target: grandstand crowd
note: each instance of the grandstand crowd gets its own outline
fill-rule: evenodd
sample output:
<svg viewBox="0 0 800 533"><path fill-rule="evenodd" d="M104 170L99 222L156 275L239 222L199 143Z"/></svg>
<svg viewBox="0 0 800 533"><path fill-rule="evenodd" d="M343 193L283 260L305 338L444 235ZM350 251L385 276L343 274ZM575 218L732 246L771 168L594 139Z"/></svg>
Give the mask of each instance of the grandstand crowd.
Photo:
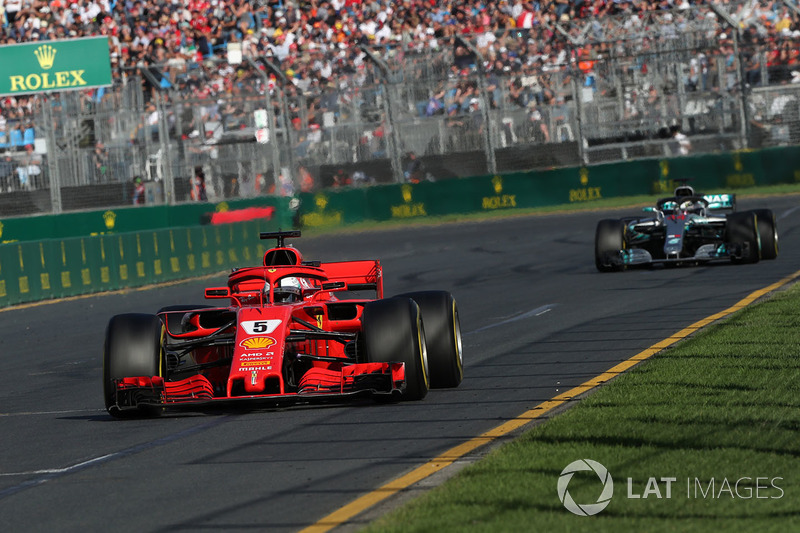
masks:
<svg viewBox="0 0 800 533"><path fill-rule="evenodd" d="M604 46L567 47L563 39L554 39L554 24L623 17L625 27L635 26L646 14L661 11L677 14L662 35L678 39L687 21L679 13L697 17L704 0L407 0L0 0L0 43L8 44L103 35L108 36L113 73L117 79L142 66L159 65L163 84L202 99L235 92L238 80L247 74L227 61L229 49L240 49L244 56L269 58L304 92L337 85L343 77L363 69L364 55L358 45L391 45L418 50L454 47L453 78L474 68L475 55L456 47L455 36L468 36L482 58L490 75L515 74L514 80L494 80L505 84L510 100L522 107L558 103L558 95L544 89L536 91L537 73L573 62L592 61L605 51ZM742 3L732 0L713 0L724 9L734 14L748 31L743 37L770 46L770 62L794 68L798 61L800 37L800 15L779 0ZM32 119L37 98L29 96L0 96L0 145L23 151L33 133ZM475 101L467 83L457 99L458 109L432 95L431 102L420 104L420 115L432 113L430 106L446 108L442 111L467 110ZM712 26L708 37L719 41L722 54L731 43L723 24ZM187 72L190 67L202 69L204 83L193 83ZM609 41L612 28L594 27L595 36ZM702 91L703 75L697 75L689 82ZM759 82L757 68L748 70L749 81ZM703 16L717 17L711 10L704 10Z"/></svg>

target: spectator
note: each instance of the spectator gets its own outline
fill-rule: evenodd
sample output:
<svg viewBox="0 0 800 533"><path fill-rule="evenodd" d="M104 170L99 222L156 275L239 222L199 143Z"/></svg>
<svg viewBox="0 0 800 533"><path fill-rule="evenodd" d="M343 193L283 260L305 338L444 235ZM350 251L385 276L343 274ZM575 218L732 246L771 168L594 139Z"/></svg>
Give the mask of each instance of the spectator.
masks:
<svg viewBox="0 0 800 533"><path fill-rule="evenodd" d="M6 153L0 161L0 192L9 192L17 188L12 181L14 181L15 165L11 157Z"/></svg>
<svg viewBox="0 0 800 533"><path fill-rule="evenodd" d="M549 130L547 124L546 114L534 100L529 103L528 108L529 109L528 114L527 135L530 140L537 143L549 143L550 139Z"/></svg>
<svg viewBox="0 0 800 533"><path fill-rule="evenodd" d="M194 201L204 202L208 201L206 189L206 181L204 172L202 166L196 166L194 170L194 174L191 181L190 198Z"/></svg>
<svg viewBox="0 0 800 533"><path fill-rule="evenodd" d="M301 192L312 192L314 188L314 179L306 166L300 165L298 172L298 180L300 184L300 188Z"/></svg>
<svg viewBox="0 0 800 533"><path fill-rule="evenodd" d="M426 168L422 160L418 158L415 152L409 152L407 155L408 159L404 173L405 181L411 183L418 183L427 177L427 173Z"/></svg>
<svg viewBox="0 0 800 533"><path fill-rule="evenodd" d="M682 133L679 125L675 125L670 127L673 141L671 144L671 148L673 155L679 155L684 156L689 154L691 149L691 143L688 137Z"/></svg>
<svg viewBox="0 0 800 533"><path fill-rule="evenodd" d="M343 187L351 185L351 178L348 176L343 168L339 168L336 172L333 177L333 182L332 186L335 188Z"/></svg>
<svg viewBox="0 0 800 533"><path fill-rule="evenodd" d="M555 105L552 109L552 114L556 137L558 142L574 141L574 136L571 125L571 111L563 96L559 94L555 101Z"/></svg>
<svg viewBox="0 0 800 533"><path fill-rule="evenodd" d="M38 185L39 176L41 175L41 159L34 151L33 145L25 145L25 155L18 160L16 171L21 189L30 190Z"/></svg>
<svg viewBox="0 0 800 533"><path fill-rule="evenodd" d="M98 141L95 146L94 150L92 152L92 159L94 172L95 183L106 183L108 180L108 172L109 168L108 157L108 152L103 143Z"/></svg>
<svg viewBox="0 0 800 533"><path fill-rule="evenodd" d="M133 192L132 201L133 205L143 205L145 202L145 186L140 176L136 176L133 181Z"/></svg>

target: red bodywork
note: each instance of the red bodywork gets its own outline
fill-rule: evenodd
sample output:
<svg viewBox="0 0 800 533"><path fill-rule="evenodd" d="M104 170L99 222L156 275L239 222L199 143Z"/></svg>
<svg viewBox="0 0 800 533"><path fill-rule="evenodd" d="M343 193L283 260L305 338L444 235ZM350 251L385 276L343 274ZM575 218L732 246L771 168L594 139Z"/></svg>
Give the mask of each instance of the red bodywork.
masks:
<svg viewBox="0 0 800 533"><path fill-rule="evenodd" d="M200 307L193 309L167 310L158 314L163 323L162 368L159 376L134 376L116 380L117 406L122 410L143 405L176 406L239 400L293 401L359 394L391 394L405 386L405 365L401 363L373 363L366 361L359 340L363 307L373 299L338 299L343 291L374 291L378 299L383 297L382 269L378 260L325 263L303 263L300 253L292 247L279 247L266 251L263 266L237 269L230 274L227 287L205 289L206 299L230 299L227 307Z"/></svg>

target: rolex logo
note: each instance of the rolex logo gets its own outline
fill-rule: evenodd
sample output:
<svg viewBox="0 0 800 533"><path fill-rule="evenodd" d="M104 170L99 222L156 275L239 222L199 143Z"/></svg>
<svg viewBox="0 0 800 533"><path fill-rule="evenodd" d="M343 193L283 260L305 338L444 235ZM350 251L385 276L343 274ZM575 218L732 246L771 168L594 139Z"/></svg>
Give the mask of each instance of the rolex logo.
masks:
<svg viewBox="0 0 800 533"><path fill-rule="evenodd" d="M42 69L47 70L53 67L55 57L57 50L50 45L42 45L37 48L34 53Z"/></svg>
<svg viewBox="0 0 800 533"><path fill-rule="evenodd" d="M412 201L412 187L409 185L403 185L401 188L401 192L404 202L409 203Z"/></svg>
<svg viewBox="0 0 800 533"><path fill-rule="evenodd" d="M108 211L104 212L103 217L106 228L110 230L114 228L115 224L116 215L113 211Z"/></svg>

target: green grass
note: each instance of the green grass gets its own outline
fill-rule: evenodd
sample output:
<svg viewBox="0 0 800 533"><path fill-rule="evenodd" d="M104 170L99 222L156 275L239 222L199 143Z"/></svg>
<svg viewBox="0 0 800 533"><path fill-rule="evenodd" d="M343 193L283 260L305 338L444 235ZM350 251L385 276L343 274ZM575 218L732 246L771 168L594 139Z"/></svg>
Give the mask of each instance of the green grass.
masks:
<svg viewBox="0 0 800 533"><path fill-rule="evenodd" d="M368 532L408 531L610 531L616 533L628 531L800 531L800 328L800 286L795 286L712 326L642 364L585 398L577 406L529 431L420 498L369 526ZM614 496L607 508L595 516L581 517L569 513L559 501L556 488L559 475L567 464L583 457L595 460L607 467L614 480ZM732 485L743 476L754 479L739 483L739 493L746 497L748 488L755 494L756 483L770 487L759 491L760 498L742 499L723 492L720 498L704 497L693 487L687 491L687 480L701 479L704 492L713 477L717 497L724 478ZM579 472L570 482L569 491L577 503L595 503L602 487L595 474ZM650 477L675 477L671 498L628 499L627 477L633 479L633 493L641 495ZM770 480L779 476L775 483L783 492L770 486ZM662 483L660 489L663 497L667 487Z"/></svg>
<svg viewBox="0 0 800 533"><path fill-rule="evenodd" d="M578 203L568 203L543 207L496 210L452 215L381 221L366 221L345 226L311 227L303 228L303 234L309 237L334 233L343 233L369 231L378 229L383 230L395 228L401 229L413 226L468 222L526 216L595 211L624 208L632 208L651 205L668 194L659 194L609 198ZM733 190L733 189L701 191L705 193L735 192L739 199L754 197L789 194L800 194L800 184L784 184Z"/></svg>

